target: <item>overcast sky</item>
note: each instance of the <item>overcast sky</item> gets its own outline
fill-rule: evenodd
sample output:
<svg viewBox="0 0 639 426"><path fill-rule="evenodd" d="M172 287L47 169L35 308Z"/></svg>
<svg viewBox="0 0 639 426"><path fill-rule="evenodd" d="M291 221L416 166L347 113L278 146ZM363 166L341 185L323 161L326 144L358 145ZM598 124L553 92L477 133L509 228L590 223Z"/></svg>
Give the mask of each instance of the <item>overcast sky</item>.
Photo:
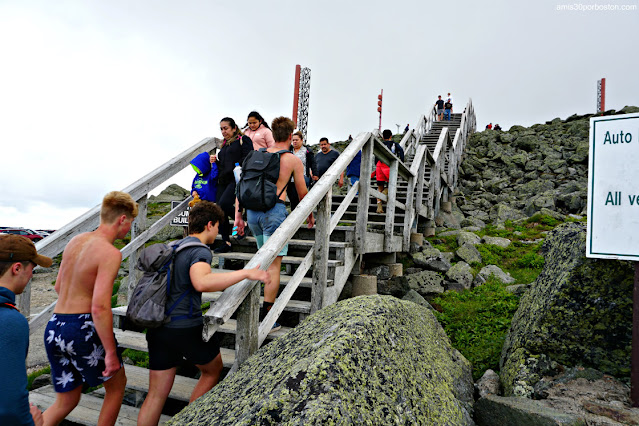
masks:
<svg viewBox="0 0 639 426"><path fill-rule="evenodd" d="M396 131L396 124L413 126L439 95L451 91L458 112L472 97L477 113L479 131L490 121L507 128L514 124L529 125L596 109L596 80L607 77L607 109L639 104L637 41L639 37L639 11L560 11L561 0L539 0L534 2L420 1L231 1L105 0L0 0L0 137L3 161L0 170L0 226L58 228L99 203L106 192L123 188L207 136L220 136L219 120L227 115L244 124L248 113L256 109L270 122L275 116L292 114L295 64L311 68L308 141L313 144L326 135L332 142L378 127L376 96L384 88L383 127ZM188 188L194 172L187 170L155 191L175 182ZM601 4L637 6L637 0Z"/></svg>

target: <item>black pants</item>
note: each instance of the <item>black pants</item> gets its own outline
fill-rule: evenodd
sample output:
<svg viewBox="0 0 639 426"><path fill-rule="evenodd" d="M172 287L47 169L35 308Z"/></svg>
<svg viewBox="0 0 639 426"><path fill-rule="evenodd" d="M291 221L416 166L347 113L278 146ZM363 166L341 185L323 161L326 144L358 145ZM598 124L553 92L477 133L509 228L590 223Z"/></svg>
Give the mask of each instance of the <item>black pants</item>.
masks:
<svg viewBox="0 0 639 426"><path fill-rule="evenodd" d="M294 182L290 182L287 188L287 193L291 206L291 211L295 209L295 207L299 204L300 200ZM310 179L310 178L305 176L305 182L308 190Z"/></svg>
<svg viewBox="0 0 639 426"><path fill-rule="evenodd" d="M219 233L222 237L223 241L230 242L230 228L229 217L234 219L235 215L235 202L236 196L235 191L236 185L234 180L225 184L218 184L218 191L217 196L218 204L224 212L224 217L219 227Z"/></svg>

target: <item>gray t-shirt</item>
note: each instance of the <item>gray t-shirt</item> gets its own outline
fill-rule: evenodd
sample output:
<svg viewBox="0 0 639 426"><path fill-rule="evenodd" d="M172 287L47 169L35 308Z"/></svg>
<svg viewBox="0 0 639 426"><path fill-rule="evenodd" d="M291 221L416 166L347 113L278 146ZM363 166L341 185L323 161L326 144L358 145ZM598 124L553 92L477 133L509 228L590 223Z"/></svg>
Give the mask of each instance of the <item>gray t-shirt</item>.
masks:
<svg viewBox="0 0 639 426"><path fill-rule="evenodd" d="M331 149L328 153L324 154L321 150L315 154L315 158L318 172L318 176L321 177L336 160L339 156L339 152L333 149Z"/></svg>
<svg viewBox="0 0 639 426"><path fill-rule="evenodd" d="M193 264L200 262L204 262L210 265L212 261L212 254L210 248L200 247L189 247L178 253L175 258L173 269L173 278L170 284L171 286L167 303L167 309L171 307L179 298L182 294L190 289L191 293L183 298L171 313L171 317L186 315L191 311L191 316L195 316L195 318L189 318L179 319L166 324L165 327L172 328L186 328L196 326L203 324L203 320L201 316L202 293L198 292L193 288L190 277L190 269ZM198 238L189 236L184 239L183 242L199 242Z"/></svg>

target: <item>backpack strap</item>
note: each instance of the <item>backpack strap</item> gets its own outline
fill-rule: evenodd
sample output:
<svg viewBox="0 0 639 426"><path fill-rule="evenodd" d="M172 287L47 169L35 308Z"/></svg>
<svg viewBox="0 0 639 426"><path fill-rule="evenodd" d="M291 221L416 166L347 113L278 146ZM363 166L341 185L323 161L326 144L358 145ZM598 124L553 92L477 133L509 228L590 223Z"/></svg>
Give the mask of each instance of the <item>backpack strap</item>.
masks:
<svg viewBox="0 0 639 426"><path fill-rule="evenodd" d="M183 250L190 247L203 247L208 249L209 247L198 241L193 241L184 243L184 240L179 240L170 244L173 250L173 256L166 266L171 266L170 272L167 276L167 299L170 294L170 284L174 277L175 271L174 265L178 253ZM177 320L184 319L195 318L192 313L193 309L192 299L190 300L189 307L189 314L172 317L169 317L171 313L187 295L193 294L192 285L187 291L183 292L175 302L165 312L166 317L168 317L170 322Z"/></svg>
<svg viewBox="0 0 639 426"><path fill-rule="evenodd" d="M278 159L282 154L288 153L292 154L292 152L288 150L281 150L274 153L278 155ZM280 196L281 196L288 186L290 182L290 179L289 179L284 187L281 192L277 195L277 199L279 200Z"/></svg>
<svg viewBox="0 0 639 426"><path fill-rule="evenodd" d="M6 302L2 302L1 304L0 302L0 307L6 307L11 308L19 312L19 309L13 304Z"/></svg>

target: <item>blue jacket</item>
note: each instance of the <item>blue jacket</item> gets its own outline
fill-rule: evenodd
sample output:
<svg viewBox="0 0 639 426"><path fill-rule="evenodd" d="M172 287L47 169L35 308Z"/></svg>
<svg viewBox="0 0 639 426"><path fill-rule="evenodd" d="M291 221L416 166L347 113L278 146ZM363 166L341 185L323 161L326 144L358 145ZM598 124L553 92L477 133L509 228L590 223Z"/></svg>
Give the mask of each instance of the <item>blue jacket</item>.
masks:
<svg viewBox="0 0 639 426"><path fill-rule="evenodd" d="M362 151L360 150L349 164L347 167L346 172L347 177L349 177L353 176L359 178L360 174L361 160Z"/></svg>
<svg viewBox="0 0 639 426"><path fill-rule="evenodd" d="M210 156L208 153L204 152L195 157L190 163L196 172L196 175L193 180L191 192L196 191L202 200L214 202L216 201L218 179L218 167L216 163L210 164Z"/></svg>
<svg viewBox="0 0 639 426"><path fill-rule="evenodd" d="M25 364L29 343L29 327L26 318L14 308L4 306L0 306L0 374L3 378L0 382L0 425L34 425L30 411L27 387L27 377ZM5 287L0 287L0 303L6 303L15 304L15 294Z"/></svg>

